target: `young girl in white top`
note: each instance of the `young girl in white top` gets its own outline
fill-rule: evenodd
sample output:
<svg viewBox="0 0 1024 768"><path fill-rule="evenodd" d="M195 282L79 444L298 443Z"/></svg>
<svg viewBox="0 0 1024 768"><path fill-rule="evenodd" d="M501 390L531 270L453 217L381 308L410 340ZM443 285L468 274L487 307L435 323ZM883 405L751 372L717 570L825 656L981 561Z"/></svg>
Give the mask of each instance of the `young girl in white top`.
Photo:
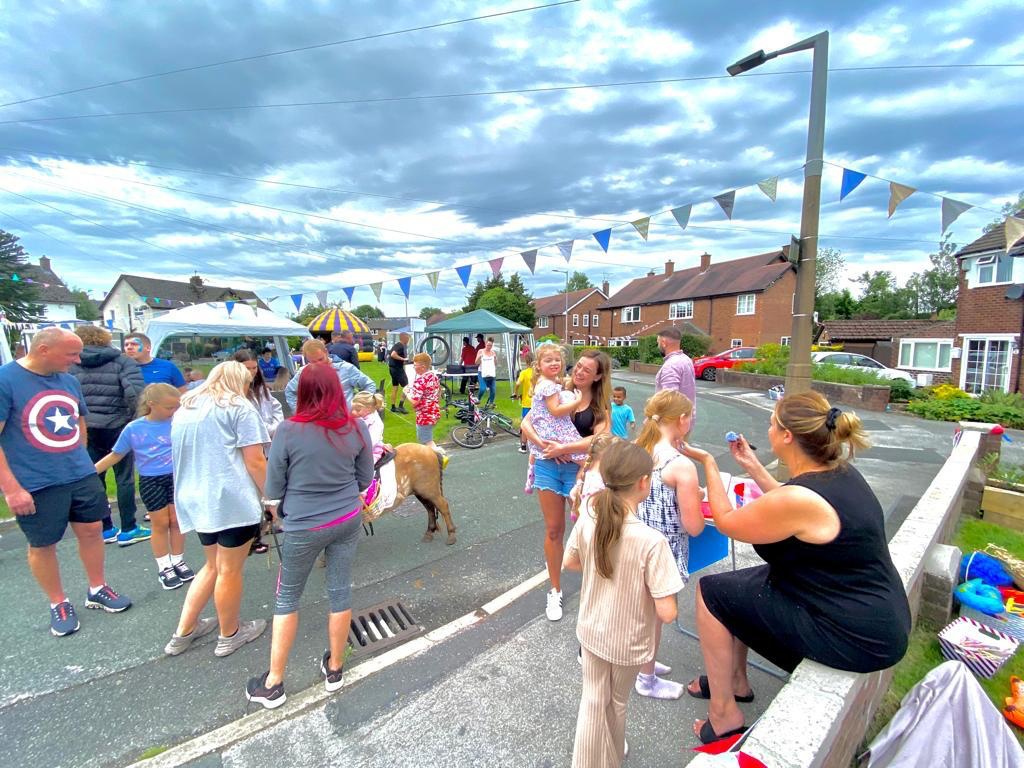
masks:
<svg viewBox="0 0 1024 768"><path fill-rule="evenodd" d="M602 454L617 438L610 433L601 433L593 438L587 453L587 457L580 470L576 484L570 494L570 520L575 523L583 509L588 508L589 500L599 491L605 488L600 472L600 462Z"/></svg>
<svg viewBox="0 0 1024 768"><path fill-rule="evenodd" d="M481 406L492 405L496 399L496 372L497 354L493 348L493 338L488 337L483 348L478 351L476 360L480 385L479 397L481 402ZM487 404L483 402L485 388L488 393L489 400Z"/></svg>
<svg viewBox="0 0 1024 768"><path fill-rule="evenodd" d="M374 465L380 460L386 450L392 450L392 446L384 442L384 425L380 415L386 405L383 396L379 394L363 391L355 394L352 399L350 410L353 416L363 421L367 427L371 440ZM379 481L376 472L373 480L363 495L364 503L368 506L373 502L379 492Z"/></svg>
<svg viewBox="0 0 1024 768"><path fill-rule="evenodd" d="M674 620L677 614L676 593L684 587L665 538L636 519L636 507L649 494L653 464L649 455L636 445L619 440L611 444L602 455L601 474L606 487L595 494L570 534L562 564L566 569L583 571L576 636L582 646L583 688L575 737L572 765L576 768L611 768L620 765L628 749L625 740L625 719L627 702L640 665L654 657L657 625Z"/></svg>
<svg viewBox="0 0 1024 768"><path fill-rule="evenodd" d="M689 536L698 536L704 529L704 519L700 509L700 489L695 465L678 451L691 427L692 403L676 390L661 390L648 400L645 409L646 420L636 444L651 454L654 464L650 494L638 507L638 518L664 536L672 553L679 573L684 582L688 579ZM657 677L671 672L669 667L659 664L652 658L641 670L636 681L636 691L641 695L662 699L678 699L685 689L683 685ZM661 629L658 625L656 633L659 642Z"/></svg>

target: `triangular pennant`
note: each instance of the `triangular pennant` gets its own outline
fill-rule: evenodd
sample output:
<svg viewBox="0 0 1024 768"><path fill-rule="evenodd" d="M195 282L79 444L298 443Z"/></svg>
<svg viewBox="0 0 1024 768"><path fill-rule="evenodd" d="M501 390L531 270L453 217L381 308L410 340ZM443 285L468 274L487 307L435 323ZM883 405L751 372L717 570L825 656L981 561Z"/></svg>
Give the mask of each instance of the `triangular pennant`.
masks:
<svg viewBox="0 0 1024 768"><path fill-rule="evenodd" d="M566 262L569 262L573 250L574 240L569 240L556 244L561 254L564 258Z"/></svg>
<svg viewBox="0 0 1024 768"><path fill-rule="evenodd" d="M273 302L277 300L280 296L268 296L266 300L268 304Z"/></svg>
<svg viewBox="0 0 1024 768"><path fill-rule="evenodd" d="M236 303L235 301L230 301L230 300L225 302L227 310L228 316L230 317L233 309Z"/></svg>
<svg viewBox="0 0 1024 768"><path fill-rule="evenodd" d="M943 197L941 210L942 224L942 234L944 234L949 226L963 213L973 207L973 205Z"/></svg>
<svg viewBox="0 0 1024 768"><path fill-rule="evenodd" d="M316 292L316 295L318 303L321 308L327 308L327 296L328 292L324 290Z"/></svg>
<svg viewBox="0 0 1024 768"><path fill-rule="evenodd" d="M140 298L144 303L147 302L148 298L147 296L140 296Z"/></svg>
<svg viewBox="0 0 1024 768"><path fill-rule="evenodd" d="M778 177L776 176L761 181L757 183L758 188L774 203L777 197Z"/></svg>
<svg viewBox="0 0 1024 768"><path fill-rule="evenodd" d="M382 282L371 283L370 287L376 298L379 303L380 300L382 286Z"/></svg>
<svg viewBox="0 0 1024 768"><path fill-rule="evenodd" d="M865 180L866 174L854 171L844 168L841 181L840 202L851 192Z"/></svg>
<svg viewBox="0 0 1024 768"><path fill-rule="evenodd" d="M464 286L468 288L468 283L472 267L472 263L456 267L456 271Z"/></svg>
<svg viewBox="0 0 1024 768"><path fill-rule="evenodd" d="M631 222L632 226L635 228L642 238L646 241L648 238L650 220L649 216Z"/></svg>
<svg viewBox="0 0 1024 768"><path fill-rule="evenodd" d="M434 271L427 274L428 279L433 289L436 291L440 272L438 271Z"/></svg>
<svg viewBox="0 0 1024 768"><path fill-rule="evenodd" d="M499 257L492 259L488 262L491 269L493 275L497 276L500 272L502 267L503 261L503 257Z"/></svg>
<svg viewBox="0 0 1024 768"><path fill-rule="evenodd" d="M605 252L607 253L609 248L611 233L611 229L610 228L593 233L593 236Z"/></svg>
<svg viewBox="0 0 1024 768"><path fill-rule="evenodd" d="M12 275L11 280L15 282L21 281L21 278L15 273L13 274Z"/></svg>
<svg viewBox="0 0 1024 768"><path fill-rule="evenodd" d="M344 287L342 289L346 296L350 304L353 302L354 290L356 289L353 287Z"/></svg>
<svg viewBox="0 0 1024 768"><path fill-rule="evenodd" d="M398 279L398 283L406 299L410 299L411 281L411 277L407 276Z"/></svg>
<svg viewBox="0 0 1024 768"><path fill-rule="evenodd" d="M160 298L156 297L157 298L153 298L154 303L158 303L162 300ZM301 300L301 295L303 294L298 294Z"/></svg>
<svg viewBox="0 0 1024 768"><path fill-rule="evenodd" d="M299 293L297 294L292 294L290 297L292 301L295 306L297 312L301 310L301 305L303 294ZM155 300L159 303L159 298Z"/></svg>
<svg viewBox="0 0 1024 768"><path fill-rule="evenodd" d="M915 192L915 188L894 182L890 182L890 196L888 208L888 216L890 219L899 204Z"/></svg>
<svg viewBox="0 0 1024 768"><path fill-rule="evenodd" d="M685 230L687 227L692 208L692 204L688 204L671 210L672 214L681 228Z"/></svg>
<svg viewBox="0 0 1024 768"><path fill-rule="evenodd" d="M736 192L734 190L714 197L713 199L718 203L728 219L732 220Z"/></svg>
<svg viewBox="0 0 1024 768"><path fill-rule="evenodd" d="M531 273L534 274L535 270L537 255L537 249L530 249L532 250L525 251L520 254L524 262Z"/></svg>
<svg viewBox="0 0 1024 768"><path fill-rule="evenodd" d="M1024 236L1024 219L1017 218L1016 216L1009 216L1006 220L1004 226L1007 254Z"/></svg>

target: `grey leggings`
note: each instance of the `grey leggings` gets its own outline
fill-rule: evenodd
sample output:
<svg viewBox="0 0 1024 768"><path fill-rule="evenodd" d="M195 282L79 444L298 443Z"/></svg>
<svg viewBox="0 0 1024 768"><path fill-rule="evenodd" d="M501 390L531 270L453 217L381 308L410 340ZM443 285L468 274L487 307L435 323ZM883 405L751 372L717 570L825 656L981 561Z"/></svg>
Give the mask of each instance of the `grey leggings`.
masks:
<svg viewBox="0 0 1024 768"><path fill-rule="evenodd" d="M322 551L326 551L326 585L331 613L338 613L351 609L351 566L361 532L361 515L355 515L350 519L325 529L313 530L285 531L283 538L275 610L275 615L284 615L296 612L308 578L318 556Z"/></svg>

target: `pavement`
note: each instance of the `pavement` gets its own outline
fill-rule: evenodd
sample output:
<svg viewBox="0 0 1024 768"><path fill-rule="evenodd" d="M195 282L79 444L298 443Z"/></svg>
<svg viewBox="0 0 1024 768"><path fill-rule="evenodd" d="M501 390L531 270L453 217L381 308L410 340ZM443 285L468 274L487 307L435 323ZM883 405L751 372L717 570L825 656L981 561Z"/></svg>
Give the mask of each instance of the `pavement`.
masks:
<svg viewBox="0 0 1024 768"><path fill-rule="evenodd" d="M526 459L509 439L473 451L455 450L444 481L457 528L458 543L420 543L426 516L414 500L375 525L375 536L362 539L354 565L354 607L400 599L427 633L471 614L470 626L370 674L357 674L365 660L356 655L348 665L354 683L303 708L303 690L322 685L317 666L325 645L325 599L322 570L314 569L302 602L299 632L285 682L290 701L266 719L240 721L241 735L187 764L200 767L253 765L271 759L281 765L458 766L568 766L581 685L574 630L579 580L573 573L565 581L565 618L555 624L544 619L544 583L499 610L483 612L480 607L541 572L543 529L535 499L523 494ZM226 658L214 658L212 635L178 658L166 658L161 651L175 626L185 591L162 591L148 545L107 549L108 582L134 599L132 610L116 615L84 610L84 579L71 538L59 544L65 584L80 613L82 631L65 639L50 636L45 601L27 570L21 533L9 528L0 535L0 591L7 619L0 626L0 705L7 765L116 766L131 764L147 752L185 743L202 744L211 732L245 717L244 681L268 668L270 633ZM894 413L864 414L875 447L856 462L878 495L893 531L933 478L952 447L952 426ZM690 722L704 714L703 702L690 698L665 703L633 696L628 716L629 765L678 765L690 759ZM767 426L771 404L763 395L700 382L694 442L717 453L724 471L736 470L722 440L725 430L741 431L768 457ZM276 563L263 556L253 556L248 562L242 616L271 618ZM658 659L674 668L671 678L684 683L703 668L696 640L666 626ZM638 416L653 387L653 377L624 372L615 374ZM783 682L757 668L751 673L758 700L745 707L749 722L760 713ZM693 589L680 592L680 626L693 629ZM1021 462L1024 434L1014 433L1006 454ZM198 542L190 535L186 555L196 568L202 556ZM740 566L757 560L748 546L736 551Z"/></svg>

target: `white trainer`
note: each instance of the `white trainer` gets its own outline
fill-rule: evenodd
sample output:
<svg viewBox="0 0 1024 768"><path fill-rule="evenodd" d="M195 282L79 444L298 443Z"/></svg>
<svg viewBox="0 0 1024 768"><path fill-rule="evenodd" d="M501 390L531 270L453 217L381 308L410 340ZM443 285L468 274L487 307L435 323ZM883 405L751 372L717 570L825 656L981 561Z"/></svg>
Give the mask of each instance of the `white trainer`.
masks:
<svg viewBox="0 0 1024 768"><path fill-rule="evenodd" d="M562 592L552 589L547 593L546 614L549 621L557 621L561 619L563 614L562 605Z"/></svg>

